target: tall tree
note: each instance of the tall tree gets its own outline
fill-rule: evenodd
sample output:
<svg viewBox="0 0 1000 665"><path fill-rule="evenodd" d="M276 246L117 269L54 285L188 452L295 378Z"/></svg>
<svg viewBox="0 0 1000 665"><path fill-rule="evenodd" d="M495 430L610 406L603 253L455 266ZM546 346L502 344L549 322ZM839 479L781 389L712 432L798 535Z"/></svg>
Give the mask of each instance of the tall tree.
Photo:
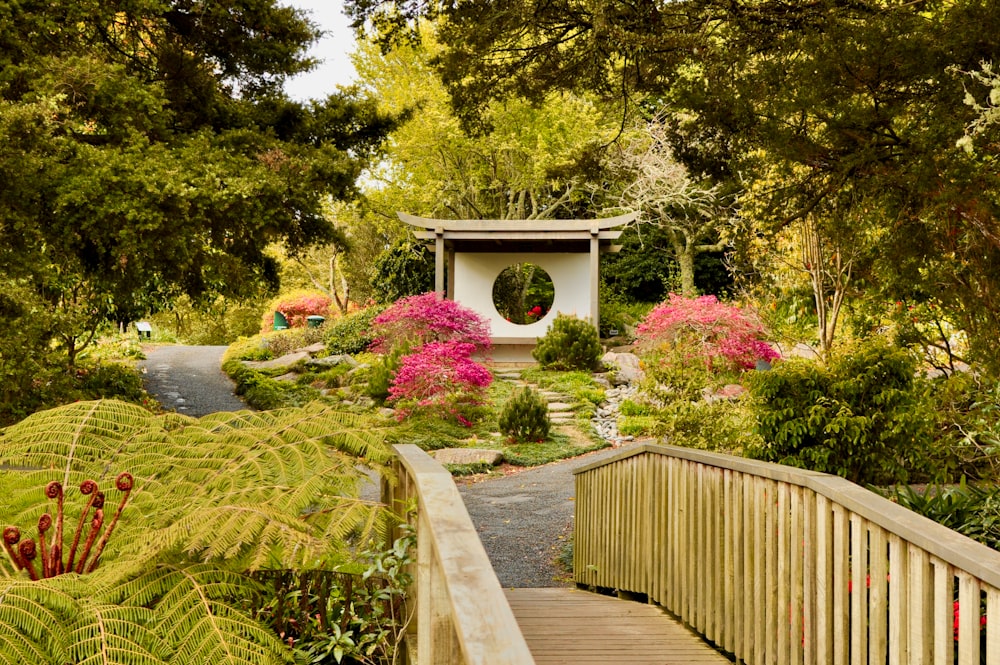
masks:
<svg viewBox="0 0 1000 665"><path fill-rule="evenodd" d="M49 338L60 341L70 362L103 321L127 321L164 306L180 293L202 300L219 295L244 296L276 284L277 265L264 248L277 241L294 253L314 243L336 238L322 211L323 200L353 196L358 174L391 125L364 97L343 94L305 104L289 101L280 90L285 79L312 66L304 51L319 33L298 11L269 0L111 0L60 0L14 3L0 1L0 94L0 280L26 287L44 301Z"/></svg>
<svg viewBox="0 0 1000 665"><path fill-rule="evenodd" d="M616 163L626 174L621 180L624 185L620 199L620 209L641 213L636 224L657 226L664 232L680 271L681 291L688 296L695 295L695 259L700 254L724 251L726 247L725 226L730 214L717 187L698 183L691 176L687 168L674 158L662 118L640 123L638 128L625 138Z"/></svg>

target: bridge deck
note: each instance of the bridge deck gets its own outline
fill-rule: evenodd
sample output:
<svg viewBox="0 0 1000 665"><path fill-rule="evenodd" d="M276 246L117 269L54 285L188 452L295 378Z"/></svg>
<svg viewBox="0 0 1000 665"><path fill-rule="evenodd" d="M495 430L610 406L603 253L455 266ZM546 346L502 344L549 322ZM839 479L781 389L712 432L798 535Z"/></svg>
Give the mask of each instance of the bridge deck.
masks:
<svg viewBox="0 0 1000 665"><path fill-rule="evenodd" d="M701 664L730 665L730 661L673 618L654 606L568 588L524 588L506 590L507 598L537 665L586 665L595 664L664 665Z"/></svg>

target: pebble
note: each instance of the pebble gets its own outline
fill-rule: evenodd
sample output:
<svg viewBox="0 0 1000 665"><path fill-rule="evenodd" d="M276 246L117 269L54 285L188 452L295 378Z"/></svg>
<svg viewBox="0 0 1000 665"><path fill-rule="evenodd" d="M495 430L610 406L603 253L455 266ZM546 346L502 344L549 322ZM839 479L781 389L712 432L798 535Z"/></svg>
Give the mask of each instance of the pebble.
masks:
<svg viewBox="0 0 1000 665"><path fill-rule="evenodd" d="M623 385L605 391L605 400L597 408L594 416L591 420L592 425L599 436L614 448L635 439L630 435L621 435L618 430L617 419L620 405L623 401L632 397L638 393L638 386L628 385Z"/></svg>

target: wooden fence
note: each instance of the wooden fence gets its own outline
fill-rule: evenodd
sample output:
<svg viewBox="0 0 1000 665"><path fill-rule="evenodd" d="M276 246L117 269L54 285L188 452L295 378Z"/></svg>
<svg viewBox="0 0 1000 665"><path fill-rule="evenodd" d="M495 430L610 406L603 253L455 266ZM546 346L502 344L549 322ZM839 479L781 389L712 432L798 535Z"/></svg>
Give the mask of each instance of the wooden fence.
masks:
<svg viewBox="0 0 1000 665"><path fill-rule="evenodd" d="M920 664L1000 665L1000 554L839 477L717 454L667 446L642 445L576 471L575 580L580 584L643 594L676 615L723 650L752 665L819 664L851 665Z"/></svg>
<svg viewBox="0 0 1000 665"><path fill-rule="evenodd" d="M383 499L398 515L406 515L416 529L417 557L408 613L411 618L405 643L408 662L418 665L533 665L534 661L451 476L443 467L414 445L396 445L393 464L397 483L383 485Z"/></svg>

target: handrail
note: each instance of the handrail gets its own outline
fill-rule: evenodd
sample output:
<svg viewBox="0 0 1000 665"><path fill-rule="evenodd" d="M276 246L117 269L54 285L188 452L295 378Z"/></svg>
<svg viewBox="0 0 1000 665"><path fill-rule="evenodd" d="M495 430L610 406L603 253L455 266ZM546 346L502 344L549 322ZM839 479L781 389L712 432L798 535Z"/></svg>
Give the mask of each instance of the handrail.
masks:
<svg viewBox="0 0 1000 665"><path fill-rule="evenodd" d="M749 664L820 663L953 663L956 653L960 665L1000 665L1000 630L988 630L1000 624L1000 554L841 478L790 467L673 446L642 444L576 470L575 578L577 583L643 594L675 614L719 647Z"/></svg>
<svg viewBox="0 0 1000 665"><path fill-rule="evenodd" d="M417 555L413 584L408 601L413 618L408 627L407 646L409 662L419 665L459 664L468 665L533 665L533 659L450 473L415 445L393 445L396 454L391 463L398 483L383 485L383 501L399 515L406 515L408 507L416 504L416 514L410 516L416 529Z"/></svg>

